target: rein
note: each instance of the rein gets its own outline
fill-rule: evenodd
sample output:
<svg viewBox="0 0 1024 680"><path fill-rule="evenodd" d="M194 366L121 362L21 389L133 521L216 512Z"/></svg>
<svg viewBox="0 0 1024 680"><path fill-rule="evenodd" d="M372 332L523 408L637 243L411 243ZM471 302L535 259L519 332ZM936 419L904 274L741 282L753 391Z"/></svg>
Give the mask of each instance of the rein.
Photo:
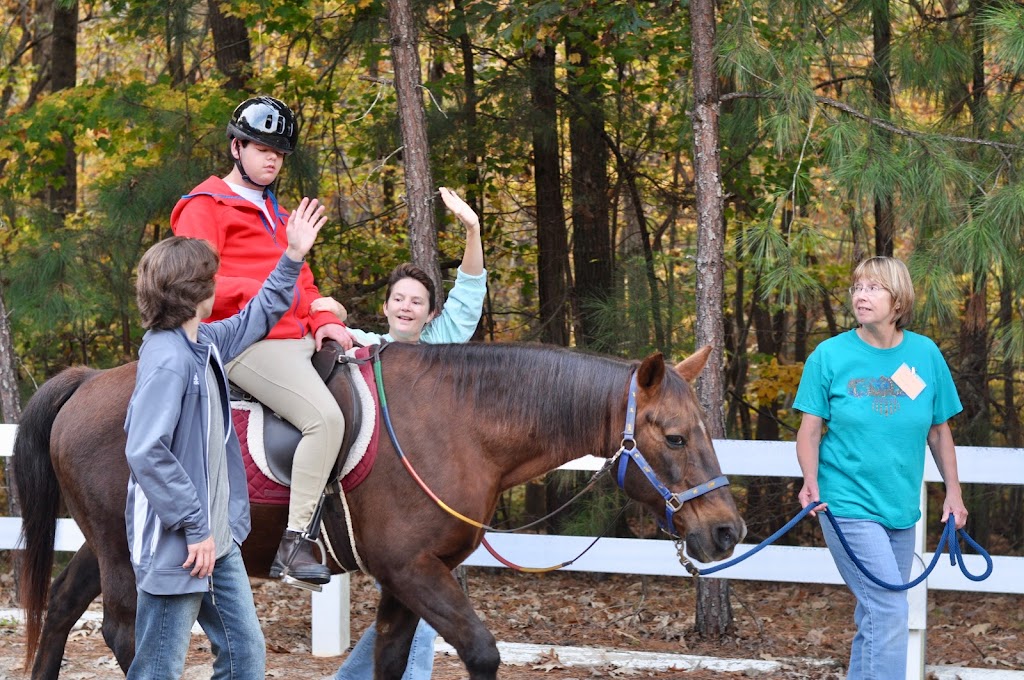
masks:
<svg viewBox="0 0 1024 680"><path fill-rule="evenodd" d="M409 474L423 491L443 510L454 517L476 528L498 533L510 533L534 526L560 512L592 488L600 476L610 469L618 458L619 464L617 478L618 486L623 487L629 460L633 460L648 480L666 501L665 530L671 527L673 514L679 511L684 503L728 483L727 477L721 475L696 487L674 494L659 480L653 470L637 448L633 436L635 431L637 380L635 370L631 377L626 413L626 423L620 448L599 471L595 473L584 489L566 503L548 515L516 529L498 529L463 515L448 505L432 491L416 471L401 447L393 427L387 402L381 366L380 355L387 344L381 344L376 347L371 356L380 404L382 419L396 453ZM602 536L596 537L581 553L571 560L547 567L533 568L517 565L500 556L488 542L485 536L481 536L481 543L494 558L507 567L527 573L543 573L563 568L572 564L592 548ZM673 532L669 534L678 538Z"/></svg>
<svg viewBox="0 0 1024 680"><path fill-rule="evenodd" d="M509 533L533 526L547 519L561 511L593 487L600 475L610 468L611 460L596 473L595 473L584 489L565 504L552 513L518 529L499 529L465 516L452 508L436 495L418 474L401 447L393 427L385 393L379 353L387 346L383 344L377 347L372 354L373 368L380 404L382 418L395 451L406 470L425 494L447 513L464 522L477 528L498 533ZM502 564L517 571L529 573L544 573L560 569L572 564L592 548L601 537L595 538L581 553L571 560L547 567L535 568L520 566L502 557L487 541L486 536L481 536L481 543L490 554Z"/></svg>
<svg viewBox="0 0 1024 680"><path fill-rule="evenodd" d="M390 439L401 462L417 484L436 504L448 513L466 523L486 531L497 533L512 533L533 527L555 516L592 489L599 477L610 468L611 460L595 473L584 488L560 507L544 516L525 525L512 529L501 529L469 518L450 507L433 492L413 467L401 446L394 431L384 389L379 354L386 345L379 345L371 357L381 408L382 418Z"/></svg>

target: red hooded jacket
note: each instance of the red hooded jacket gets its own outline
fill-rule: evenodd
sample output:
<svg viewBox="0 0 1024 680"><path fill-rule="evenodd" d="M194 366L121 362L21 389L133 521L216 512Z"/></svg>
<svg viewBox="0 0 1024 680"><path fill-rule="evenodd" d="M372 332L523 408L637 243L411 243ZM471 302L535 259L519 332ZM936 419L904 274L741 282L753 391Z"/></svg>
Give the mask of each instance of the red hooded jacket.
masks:
<svg viewBox="0 0 1024 680"><path fill-rule="evenodd" d="M268 191L266 202L275 224L268 224L265 214L255 205L237 194L220 178L212 176L178 201L171 214L171 228L176 235L207 239L220 255L220 265L216 278L215 298L212 314L206 321L220 320L237 313L256 295L264 281L274 269L287 247L286 227L288 212L279 206L273 194ZM341 324L340 319L330 312L320 312L310 315L310 303L321 297L308 264L304 262L296 284L292 305L266 337L273 339L298 339L330 323Z"/></svg>

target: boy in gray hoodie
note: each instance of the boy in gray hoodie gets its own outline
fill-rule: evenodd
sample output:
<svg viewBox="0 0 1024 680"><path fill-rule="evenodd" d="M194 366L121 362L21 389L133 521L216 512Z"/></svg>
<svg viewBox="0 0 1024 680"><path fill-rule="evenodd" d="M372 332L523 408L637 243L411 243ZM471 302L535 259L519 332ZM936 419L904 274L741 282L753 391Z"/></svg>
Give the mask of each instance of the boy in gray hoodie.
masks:
<svg viewBox="0 0 1024 680"><path fill-rule="evenodd" d="M210 315L219 260L215 250L203 240L174 236L151 247L140 260L136 286L138 304L146 332L140 352L136 381L125 424L127 435L126 455L131 471L125 512L129 547L137 583L136 654L127 676L130 680L178 679L183 672L193 624L198 621L206 633L215 657L213 679L264 680L265 646L239 547L251 529L247 485L240 449L231 422L225 363L265 336L293 303L295 283L306 255L325 221L323 206L304 198L287 223L287 248L282 246L282 257L258 293L237 315L206 325L200 320Z"/></svg>

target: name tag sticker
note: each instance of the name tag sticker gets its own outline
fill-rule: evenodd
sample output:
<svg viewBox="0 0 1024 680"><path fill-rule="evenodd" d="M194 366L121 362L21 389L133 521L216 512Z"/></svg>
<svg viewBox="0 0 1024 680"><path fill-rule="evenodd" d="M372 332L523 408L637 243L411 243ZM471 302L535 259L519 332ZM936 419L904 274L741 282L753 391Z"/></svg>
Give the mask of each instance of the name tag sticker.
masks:
<svg viewBox="0 0 1024 680"><path fill-rule="evenodd" d="M913 400L921 393L927 384L917 375L916 370L903 363L891 377L891 379L905 394Z"/></svg>

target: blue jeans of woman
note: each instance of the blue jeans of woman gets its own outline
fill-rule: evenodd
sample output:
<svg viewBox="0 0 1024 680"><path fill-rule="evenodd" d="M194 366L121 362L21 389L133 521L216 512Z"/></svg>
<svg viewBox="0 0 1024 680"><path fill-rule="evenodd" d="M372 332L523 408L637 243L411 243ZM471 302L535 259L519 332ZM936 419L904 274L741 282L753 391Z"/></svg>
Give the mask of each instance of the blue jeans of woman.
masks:
<svg viewBox="0 0 1024 680"><path fill-rule="evenodd" d="M432 673L434 657L434 642L437 636L436 632L426 621L420 620L413 638L405 671L402 676L402 680L428 680ZM377 635L376 623L374 622L363 634L335 676L335 680L371 680L374 676L374 651Z"/></svg>
<svg viewBox="0 0 1024 680"><path fill-rule="evenodd" d="M852 645L847 680L895 680L905 678L909 639L908 626L909 610L906 591L893 591L880 587L867 578L846 552L828 519L822 515L820 521L826 542L841 575L857 600L854 617L857 629ZM880 580L892 584L906 583L909 579L914 556L914 529L891 530L874 521L836 517L838 524L854 554L868 570Z"/></svg>
<svg viewBox="0 0 1024 680"><path fill-rule="evenodd" d="M249 582L238 546L234 544L230 552L216 561L211 578L211 589L205 592L174 595L153 595L138 589L135 656L127 675L127 680L178 680L183 673L193 625L198 621L209 639L214 658L212 679L217 680L265 680L266 647L256 612Z"/></svg>

